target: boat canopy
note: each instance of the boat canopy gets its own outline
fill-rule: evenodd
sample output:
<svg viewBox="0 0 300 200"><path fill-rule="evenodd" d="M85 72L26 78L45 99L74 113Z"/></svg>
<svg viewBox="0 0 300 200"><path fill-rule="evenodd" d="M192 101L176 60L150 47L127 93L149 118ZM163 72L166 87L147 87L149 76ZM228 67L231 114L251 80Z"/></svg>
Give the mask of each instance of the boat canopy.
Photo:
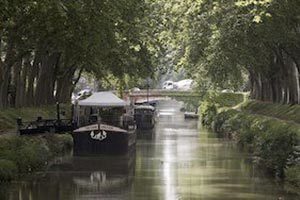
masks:
<svg viewBox="0 0 300 200"><path fill-rule="evenodd" d="M150 105L138 105L140 106L135 106L134 109L137 110L148 110L155 111L155 107L154 107Z"/></svg>
<svg viewBox="0 0 300 200"><path fill-rule="evenodd" d="M78 102L78 105L81 106L101 107L124 107L129 105L130 104L121 99L111 92L97 92L95 93L94 93L89 97L85 99Z"/></svg>

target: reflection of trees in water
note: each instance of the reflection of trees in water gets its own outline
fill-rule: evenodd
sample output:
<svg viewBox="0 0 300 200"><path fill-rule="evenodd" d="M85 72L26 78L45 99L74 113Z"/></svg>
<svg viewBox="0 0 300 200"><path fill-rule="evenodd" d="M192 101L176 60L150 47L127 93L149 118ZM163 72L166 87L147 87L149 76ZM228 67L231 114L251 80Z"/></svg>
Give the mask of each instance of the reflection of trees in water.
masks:
<svg viewBox="0 0 300 200"><path fill-rule="evenodd" d="M106 181L106 172L104 171L97 171L92 173L91 173L90 177L90 181L92 182L105 183Z"/></svg>
<svg viewBox="0 0 300 200"><path fill-rule="evenodd" d="M0 199L3 200L1 199L5 200L3 199L9 199L8 196L8 187L6 183L0 183Z"/></svg>
<svg viewBox="0 0 300 200"><path fill-rule="evenodd" d="M11 187L0 187L0 200L5 199L16 200L25 199L37 200L41 199L45 200L62 199L66 200L73 199L85 199L85 197L93 198L94 197L100 198L112 193L122 197L124 192L129 191L133 181L135 170L135 149L124 155L100 155L96 157L67 157L60 163L49 166L48 171L40 174L30 176L30 180L26 179L13 183Z"/></svg>

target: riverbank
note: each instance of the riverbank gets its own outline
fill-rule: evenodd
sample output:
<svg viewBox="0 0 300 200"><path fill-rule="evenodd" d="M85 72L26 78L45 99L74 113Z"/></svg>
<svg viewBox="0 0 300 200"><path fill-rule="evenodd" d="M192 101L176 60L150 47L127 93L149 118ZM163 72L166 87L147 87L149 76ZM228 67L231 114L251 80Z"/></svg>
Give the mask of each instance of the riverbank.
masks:
<svg viewBox="0 0 300 200"><path fill-rule="evenodd" d="M37 136L9 136L11 135L0 136L0 182L4 182L12 180L17 178L21 175L31 173L35 171L43 169L47 165L49 161L55 157L63 155L68 152L72 149L73 143L72 136L68 134L44 134Z"/></svg>
<svg viewBox="0 0 300 200"><path fill-rule="evenodd" d="M286 105L274 104L252 101L248 101L241 104L234 105L230 108L228 107L224 108L211 102L208 97L201 107L201 120L203 125L212 129L221 137L226 137L234 139L240 147L252 153L253 161L256 165L265 168L271 175L285 179L290 184L297 188L300 188L300 132L299 115L300 106L296 105L290 106Z"/></svg>
<svg viewBox="0 0 300 200"><path fill-rule="evenodd" d="M4 134L8 132L15 132L16 128L16 119L20 117L21 117L23 121L32 121L36 120L39 115L43 118L54 119L56 119L56 105L50 105L48 106L36 107L14 108L10 108L4 109L0 111L0 134ZM66 118L70 118L71 114L71 105L67 104L60 104L61 109L60 109L62 113L64 110L65 116Z"/></svg>
<svg viewBox="0 0 300 200"><path fill-rule="evenodd" d="M23 174L31 173L35 171L40 170L47 165L50 160L57 156L63 155L72 149L73 143L71 135L67 134L45 134L37 136L18 136L16 133L16 119L20 117L25 121L33 121L38 117L54 119L56 118L56 105L50 105L52 106L21 108L13 108L5 109L0 111L0 182L8 181L14 179ZM61 105L61 111L65 113L65 118L70 117L71 110L69 105Z"/></svg>

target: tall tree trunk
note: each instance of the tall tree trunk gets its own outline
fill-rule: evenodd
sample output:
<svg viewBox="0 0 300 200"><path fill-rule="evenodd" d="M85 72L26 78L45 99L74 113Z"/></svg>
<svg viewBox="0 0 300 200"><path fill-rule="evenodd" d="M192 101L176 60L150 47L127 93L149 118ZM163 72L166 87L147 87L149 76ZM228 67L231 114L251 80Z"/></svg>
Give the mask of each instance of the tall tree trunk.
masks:
<svg viewBox="0 0 300 200"><path fill-rule="evenodd" d="M22 81L21 77L22 65L22 61L18 61L20 62L16 62L13 67L13 84L15 92L14 101L14 106L18 108L22 106Z"/></svg>
<svg viewBox="0 0 300 200"><path fill-rule="evenodd" d="M2 62L2 74L0 85L0 108L4 108L8 106L8 98L9 86L11 75L11 70L13 65L15 61L15 56L16 54L14 49L14 45L11 37L8 42L8 48L6 54L6 56L4 62Z"/></svg>
<svg viewBox="0 0 300 200"><path fill-rule="evenodd" d="M63 76L59 77L57 81L57 86L56 100L61 103L69 103L71 99L71 95L74 90L75 87L80 78L83 71L83 67L82 67L78 70L78 74L76 78L74 77L77 69L74 65L73 67L70 67L69 70L64 73Z"/></svg>
<svg viewBox="0 0 300 200"><path fill-rule="evenodd" d="M35 97L35 104L39 106L40 105L46 105L55 103L54 98L54 91L55 73L55 69L59 59L59 53L54 53L50 55L42 55L41 59L41 63L39 72L37 82Z"/></svg>
<svg viewBox="0 0 300 200"><path fill-rule="evenodd" d="M73 79L76 69L76 67L70 67L70 69L64 72L62 76L58 77L56 86L56 101L62 103L69 103L71 98L72 89L73 83Z"/></svg>

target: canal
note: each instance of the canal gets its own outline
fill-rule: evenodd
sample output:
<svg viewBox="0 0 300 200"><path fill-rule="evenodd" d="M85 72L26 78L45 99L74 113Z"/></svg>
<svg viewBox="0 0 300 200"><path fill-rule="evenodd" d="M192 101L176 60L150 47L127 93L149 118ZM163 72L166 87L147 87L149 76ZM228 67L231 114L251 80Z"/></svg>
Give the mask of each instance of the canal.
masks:
<svg viewBox="0 0 300 200"><path fill-rule="evenodd" d="M240 151L231 141L216 138L214 134L206 131L200 127L200 123L196 120L185 120L180 110L180 103L173 101L160 102L158 122L154 131L139 134L136 149L123 156L74 157L68 156L56 160L46 172L42 172L30 177L24 178L20 181L13 182L0 188L0 199L19 200L51 200L60 199L64 200L79 199L109 199L113 200L120 199L151 199L155 200L160 199L174 200L179 199L205 199L209 200L222 199L297 199L297 197L287 193L282 185L272 179L265 177L261 171L254 168L251 164L249 155Z"/></svg>

